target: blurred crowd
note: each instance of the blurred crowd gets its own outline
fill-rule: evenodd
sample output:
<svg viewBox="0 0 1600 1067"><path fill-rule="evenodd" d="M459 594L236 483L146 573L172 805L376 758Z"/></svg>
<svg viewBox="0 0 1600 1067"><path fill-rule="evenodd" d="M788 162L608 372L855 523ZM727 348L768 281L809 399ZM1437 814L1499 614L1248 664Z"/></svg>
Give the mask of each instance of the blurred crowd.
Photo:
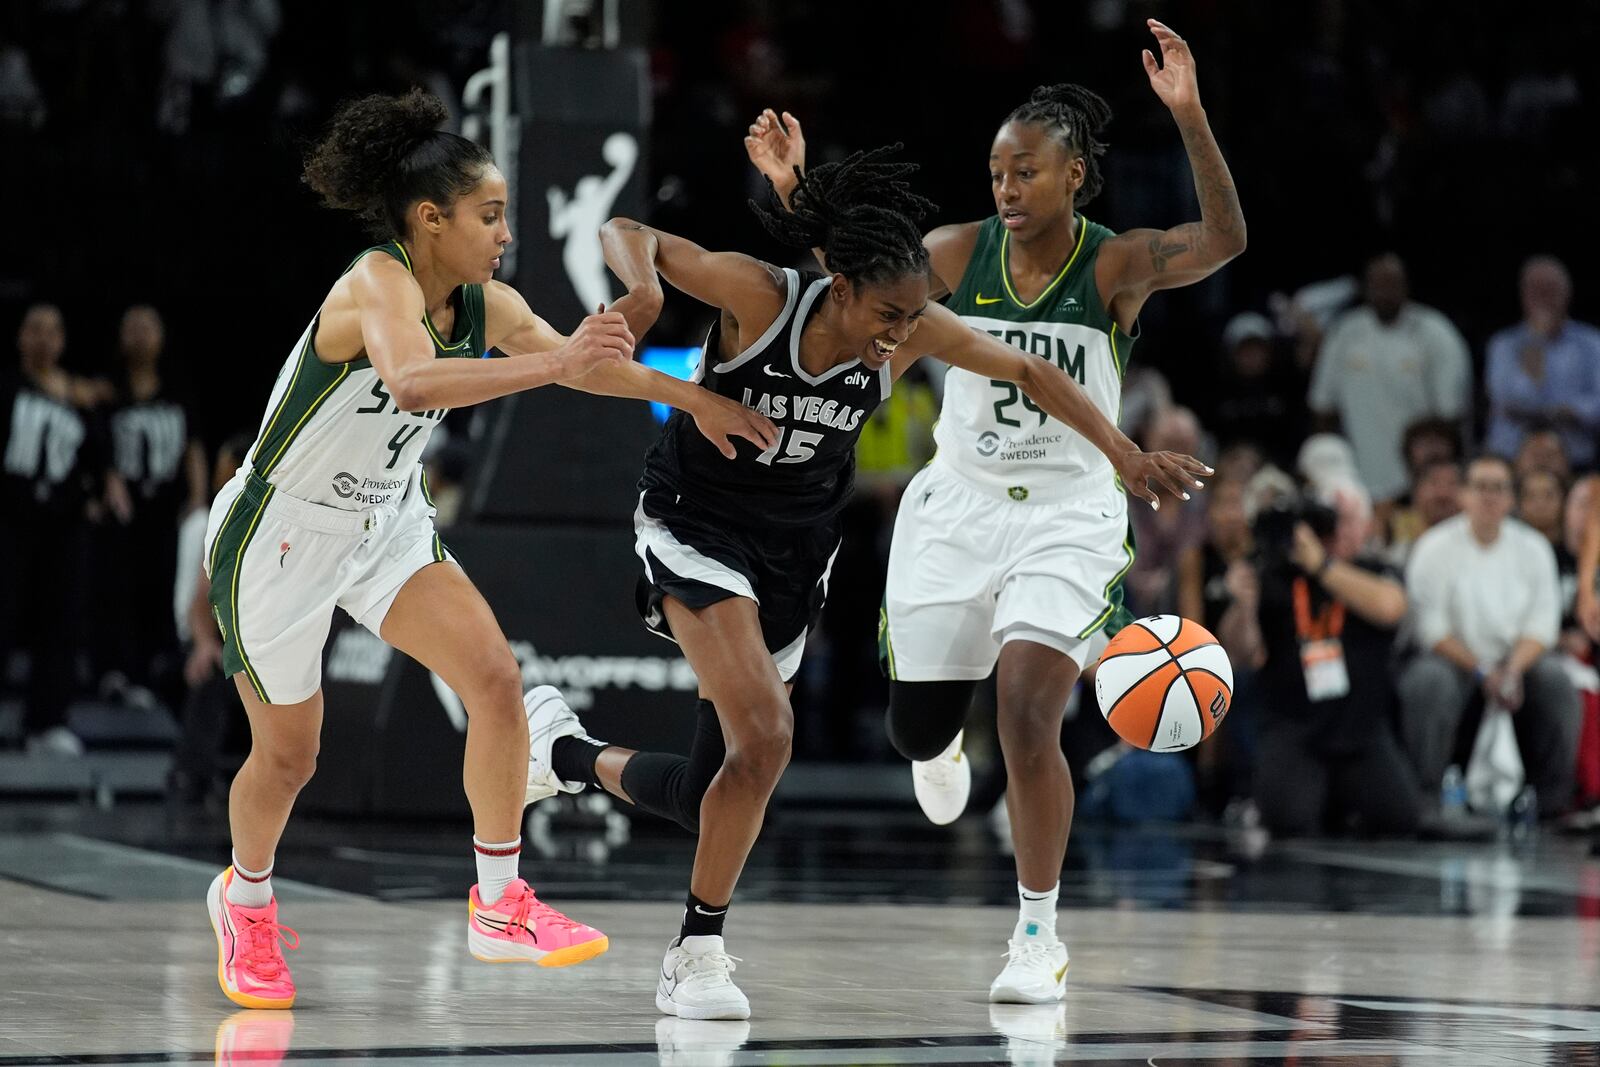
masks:
<svg viewBox="0 0 1600 1067"><path fill-rule="evenodd" d="M1441 830L1469 803L1580 822L1600 798L1594 635L1600 337L1589 324L1600 279L1579 242L1596 227L1594 159L1581 148L1597 90L1586 57L1600 28L1574 1L1521 9L1509 33L1501 5L1466 6L1442 22L1424 1L1323 0L1312 4L994 0L838 7L803 2L621 6L648 44L653 107L647 197L654 221L710 245L780 256L741 205L759 190L739 142L749 117L774 104L804 119L813 161L899 139L946 223L991 212L983 166L994 125L1038 83L1078 80L1113 104L1105 193L1085 210L1115 228L1180 223L1196 211L1179 140L1138 65L1147 14L1179 27L1195 51L1207 110L1235 174L1251 229L1251 251L1206 284L1153 298L1124 398L1125 427L1146 446L1194 452L1219 470L1203 499L1137 518L1138 561L1126 589L1135 613L1178 612L1211 628L1232 654L1239 682L1227 726L1187 761L1196 810L1297 832L1346 826L1403 834ZM498 30L537 34L512 0L333 5L293 0L165 0L145 6L94 0L29 0L0 10L0 153L30 165L0 168L0 187L14 203L59 205L21 213L10 232L22 254L0 259L0 320L16 351L0 363L1 543L22 566L0 594L0 705L26 709L20 724L0 714L0 744L71 755L82 749L65 712L78 699L183 715L228 695L216 682L214 634L198 591L198 515L238 458L292 334L362 238L346 220L316 213L298 181L298 147L344 96L423 84L453 103ZM836 590L798 692L797 750L814 758L887 758L872 632L898 489L927 457L941 388L936 376L906 382L865 431ZM1088 700L1063 739L1084 785L1108 767L1106 731ZM692 344L705 316L687 303L669 303L656 342ZM885 42L934 76L934 88L884 60ZM460 449L437 457L435 484L461 479ZM109 220L95 236L80 231L86 213Z"/></svg>

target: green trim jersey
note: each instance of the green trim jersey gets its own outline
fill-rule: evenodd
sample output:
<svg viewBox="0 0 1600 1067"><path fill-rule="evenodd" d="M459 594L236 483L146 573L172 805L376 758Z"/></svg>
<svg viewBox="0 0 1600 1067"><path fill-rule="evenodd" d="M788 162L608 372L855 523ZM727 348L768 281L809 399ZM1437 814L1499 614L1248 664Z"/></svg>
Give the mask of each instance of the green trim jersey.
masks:
<svg viewBox="0 0 1600 1067"><path fill-rule="evenodd" d="M401 411L366 355L343 365L322 362L314 347L319 315L308 325L280 371L248 463L256 474L287 496L344 510L360 511L397 502L408 487L432 431L448 410ZM424 319L438 358L475 358L486 355L484 298L481 284L461 285L450 297L456 312L452 339L445 341L425 314ZM345 271L374 251L389 254L412 270L408 253L398 241L363 250Z"/></svg>
<svg viewBox="0 0 1600 1067"><path fill-rule="evenodd" d="M1108 419L1119 418L1122 382L1134 339L1121 330L1102 303L1095 281L1095 265L1100 247L1114 232L1079 215L1077 244L1060 272L1037 298L1025 304L1014 291L1008 267L1009 233L996 215L981 223L977 242L961 283L945 303L966 322L1025 352L1050 361L1074 377ZM1049 418L1013 383L985 378L953 366L946 377L942 412L935 433L939 460L979 485L1003 491L1015 500L1057 498L1097 484L1112 485L1116 476L1108 460L1084 438Z"/></svg>

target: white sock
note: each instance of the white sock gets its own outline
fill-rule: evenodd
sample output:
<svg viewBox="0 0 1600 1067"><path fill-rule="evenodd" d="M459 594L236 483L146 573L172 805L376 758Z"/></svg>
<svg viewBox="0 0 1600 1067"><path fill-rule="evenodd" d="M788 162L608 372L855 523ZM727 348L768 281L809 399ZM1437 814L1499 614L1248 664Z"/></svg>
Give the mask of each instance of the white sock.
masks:
<svg viewBox="0 0 1600 1067"><path fill-rule="evenodd" d="M263 871L251 871L241 864L235 851L232 857L234 876L229 882L226 892L227 901L240 907L261 908L271 904L273 896L271 880L273 866L270 862Z"/></svg>
<svg viewBox="0 0 1600 1067"><path fill-rule="evenodd" d="M1016 939L1033 938L1052 940L1056 935L1056 911L1059 892L1059 882L1047 891L1041 892L1028 889L1019 882L1020 913L1014 935Z"/></svg>
<svg viewBox="0 0 1600 1067"><path fill-rule="evenodd" d="M485 906L492 905L502 897L509 884L518 878L521 846L521 838L502 843L483 842L474 835L473 840L477 870L479 898Z"/></svg>

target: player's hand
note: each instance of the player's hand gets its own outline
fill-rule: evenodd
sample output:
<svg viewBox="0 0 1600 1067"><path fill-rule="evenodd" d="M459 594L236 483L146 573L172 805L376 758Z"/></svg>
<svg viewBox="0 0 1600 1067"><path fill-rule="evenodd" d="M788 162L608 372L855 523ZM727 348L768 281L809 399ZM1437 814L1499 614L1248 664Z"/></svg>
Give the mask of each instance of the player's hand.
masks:
<svg viewBox="0 0 1600 1067"><path fill-rule="evenodd" d="M563 369L559 380L568 380L580 377L599 366L609 363L623 363L631 360L634 347L634 338L623 316L615 311L607 312L602 304L596 313L585 318L561 349Z"/></svg>
<svg viewBox="0 0 1600 1067"><path fill-rule="evenodd" d="M778 439L778 430L770 419L728 398L716 395L706 390L696 390L705 393L703 405L691 414L703 436L715 446L725 458L732 459L736 457L735 447L730 438L739 437L754 444L763 451L774 447Z"/></svg>
<svg viewBox="0 0 1600 1067"><path fill-rule="evenodd" d="M1205 488L1199 477L1212 475L1214 470L1191 456L1168 451L1156 452L1133 451L1124 454L1113 463L1128 492L1151 505L1155 509L1159 509L1159 498L1148 484L1152 479L1173 495L1184 500L1190 499L1191 491Z"/></svg>
<svg viewBox="0 0 1600 1067"><path fill-rule="evenodd" d="M1142 52L1143 63L1153 89L1170 111L1177 112L1199 106L1199 94L1194 59L1186 42L1166 25L1150 18L1146 23L1158 41L1161 58L1159 63L1149 49Z"/></svg>
<svg viewBox="0 0 1600 1067"><path fill-rule="evenodd" d="M799 121L786 111L780 116L770 108L764 110L749 127L744 142L748 156L760 172L771 180L775 188L785 199L798 183L794 168L805 169L805 142Z"/></svg>

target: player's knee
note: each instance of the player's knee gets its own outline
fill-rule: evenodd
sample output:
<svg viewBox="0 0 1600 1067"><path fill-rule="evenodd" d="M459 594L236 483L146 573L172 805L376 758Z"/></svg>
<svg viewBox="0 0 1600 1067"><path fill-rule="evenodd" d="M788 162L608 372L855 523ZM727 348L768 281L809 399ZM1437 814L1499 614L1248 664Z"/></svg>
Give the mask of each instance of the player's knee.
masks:
<svg viewBox="0 0 1600 1067"><path fill-rule="evenodd" d="M469 679L460 695L469 713L481 716L491 709L505 709L505 715L516 717L522 716L522 679L520 667L508 647L482 654L466 673Z"/></svg>
<svg viewBox="0 0 1600 1067"><path fill-rule="evenodd" d="M997 714L997 729L1002 745L1010 758L1019 755L1029 757L1050 753L1059 754L1059 742L1066 709L1052 700L1041 699L1037 694L1025 694L1007 700L1003 694Z"/></svg>
<svg viewBox="0 0 1600 1067"><path fill-rule="evenodd" d="M297 794L312 778L317 767L318 748L316 743L304 746L282 746L253 749L251 759L258 764L261 773L280 793Z"/></svg>
<svg viewBox="0 0 1600 1067"><path fill-rule="evenodd" d="M793 729L792 716L785 706L781 714L770 711L752 719L745 720L746 724L736 733L725 757L723 770L745 785L769 790L774 786L788 764L792 750Z"/></svg>
<svg viewBox="0 0 1600 1067"><path fill-rule="evenodd" d="M892 703L886 715L886 731L892 745L903 758L915 761L929 761L940 755L949 746L960 726L947 730L944 725L916 715L912 710Z"/></svg>
<svg viewBox="0 0 1600 1067"><path fill-rule="evenodd" d="M976 683L967 681L905 682L896 680L890 684L889 708L886 717L886 731L893 746L905 759L927 761L939 756L950 744L963 727Z"/></svg>

